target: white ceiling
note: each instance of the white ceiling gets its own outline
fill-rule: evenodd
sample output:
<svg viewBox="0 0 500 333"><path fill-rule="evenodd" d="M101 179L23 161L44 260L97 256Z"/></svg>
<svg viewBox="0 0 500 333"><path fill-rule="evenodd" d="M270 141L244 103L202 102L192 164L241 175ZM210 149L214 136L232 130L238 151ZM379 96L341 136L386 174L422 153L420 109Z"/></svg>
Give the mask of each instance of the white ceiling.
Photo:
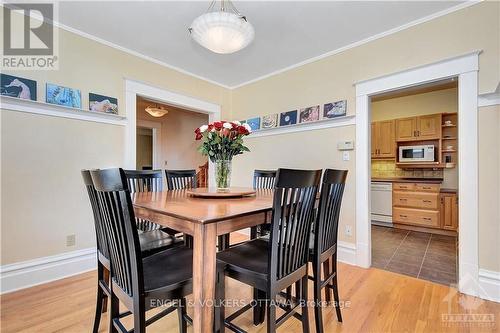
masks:
<svg viewBox="0 0 500 333"><path fill-rule="evenodd" d="M240 12L245 15L255 28L255 41L243 50L230 55L214 54L198 45L190 39L187 29L194 18L205 12L210 1L150 1L146 2L132 1L123 2L109 1L80 1L78 2L61 2L59 8L59 22L64 25L149 57L164 63L226 86L233 87L355 43L462 4L462 1L348 1L344 2L322 1L277 1L273 2L261 1L239 1L235 3Z"/></svg>

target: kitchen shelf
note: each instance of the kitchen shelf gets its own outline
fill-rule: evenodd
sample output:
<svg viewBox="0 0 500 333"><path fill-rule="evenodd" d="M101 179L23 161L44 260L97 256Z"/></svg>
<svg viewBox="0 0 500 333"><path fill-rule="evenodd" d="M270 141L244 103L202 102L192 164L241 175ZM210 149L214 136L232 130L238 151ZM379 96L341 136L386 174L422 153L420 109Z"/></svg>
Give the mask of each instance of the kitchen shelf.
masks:
<svg viewBox="0 0 500 333"><path fill-rule="evenodd" d="M397 167L402 168L443 168L445 167L443 163L438 162L418 163L403 163L397 162L396 165Z"/></svg>
<svg viewBox="0 0 500 333"><path fill-rule="evenodd" d="M455 149L451 149L449 150L442 150L442 153L454 153L458 151Z"/></svg>
<svg viewBox="0 0 500 333"><path fill-rule="evenodd" d="M456 127L458 126L453 124L451 125L444 125L443 123L442 127L445 128L451 128Z"/></svg>
<svg viewBox="0 0 500 333"><path fill-rule="evenodd" d="M443 137L442 140L457 140L457 137Z"/></svg>

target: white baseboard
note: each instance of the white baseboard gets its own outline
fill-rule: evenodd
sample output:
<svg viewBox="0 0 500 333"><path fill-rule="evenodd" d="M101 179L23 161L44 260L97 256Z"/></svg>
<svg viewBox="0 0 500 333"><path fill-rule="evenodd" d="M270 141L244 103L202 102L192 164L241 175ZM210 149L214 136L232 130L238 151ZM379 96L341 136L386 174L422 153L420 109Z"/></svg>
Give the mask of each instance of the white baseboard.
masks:
<svg viewBox="0 0 500 333"><path fill-rule="evenodd" d="M352 265L356 265L356 244L340 241L338 241L337 248L338 254L337 252L337 257L338 261Z"/></svg>
<svg viewBox="0 0 500 333"><path fill-rule="evenodd" d="M65 253L12 264L4 265L0 267L0 294L14 291L49 282L96 269L96 248L89 248Z"/></svg>
<svg viewBox="0 0 500 333"><path fill-rule="evenodd" d="M498 302L500 303L500 272L486 270L484 269L479 269L479 297L488 300Z"/></svg>

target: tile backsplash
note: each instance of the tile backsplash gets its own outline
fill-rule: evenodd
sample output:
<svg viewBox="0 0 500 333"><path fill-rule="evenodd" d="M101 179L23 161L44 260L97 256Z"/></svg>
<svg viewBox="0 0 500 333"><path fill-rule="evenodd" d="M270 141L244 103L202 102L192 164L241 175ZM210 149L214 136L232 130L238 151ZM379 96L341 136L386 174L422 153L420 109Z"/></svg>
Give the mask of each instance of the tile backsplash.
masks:
<svg viewBox="0 0 500 333"><path fill-rule="evenodd" d="M371 167L371 171L372 177L378 177L382 178L387 177L400 177L423 178L444 178L443 170L437 170L415 169L403 169L396 167L394 160L372 160Z"/></svg>

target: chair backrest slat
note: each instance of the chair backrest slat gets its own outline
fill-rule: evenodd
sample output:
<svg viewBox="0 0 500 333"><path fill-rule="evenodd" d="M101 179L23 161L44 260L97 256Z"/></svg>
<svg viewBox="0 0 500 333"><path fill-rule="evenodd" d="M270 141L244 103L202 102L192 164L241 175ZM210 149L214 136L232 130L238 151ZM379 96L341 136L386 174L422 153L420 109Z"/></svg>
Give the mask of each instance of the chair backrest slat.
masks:
<svg viewBox="0 0 500 333"><path fill-rule="evenodd" d="M320 198L320 203L315 230L315 253L319 255L337 245L338 227L342 199L345 187L345 182L348 174L347 170L341 170L327 169L324 174Z"/></svg>
<svg viewBox="0 0 500 333"><path fill-rule="evenodd" d="M162 171L160 170L124 170L127 180L128 188L131 193L142 192L156 192L161 191L163 186Z"/></svg>
<svg viewBox="0 0 500 333"><path fill-rule="evenodd" d="M276 174L276 170L255 170L254 172L253 185L254 189L273 189L275 184Z"/></svg>
<svg viewBox="0 0 500 333"><path fill-rule="evenodd" d="M197 188L196 170L191 169L189 170L165 170L167 181L167 186L168 190L174 190L190 188Z"/></svg>
<svg viewBox="0 0 500 333"><path fill-rule="evenodd" d="M98 201L100 206L102 219L107 233L107 237L110 250L111 272L112 279L125 293L131 297L142 294L144 286L143 282L141 253L137 230L135 226L135 220L130 193L125 172L121 169L107 169L105 170L95 170L91 171L92 178L97 194Z"/></svg>
<svg viewBox="0 0 500 333"><path fill-rule="evenodd" d="M273 203L272 224L270 240L271 244L271 250L269 256L269 265L271 278L276 281L281 279L307 264L308 258L308 241L311 228L314 204L321 176L321 170L314 171L283 169L279 169L276 176Z"/></svg>
<svg viewBox="0 0 500 333"><path fill-rule="evenodd" d="M109 260L109 250L105 231L103 225L100 208L98 202L97 193L93 184L92 178L89 170L83 170L81 172L91 205L92 210L93 214L96 234L97 248L100 253L107 259Z"/></svg>

